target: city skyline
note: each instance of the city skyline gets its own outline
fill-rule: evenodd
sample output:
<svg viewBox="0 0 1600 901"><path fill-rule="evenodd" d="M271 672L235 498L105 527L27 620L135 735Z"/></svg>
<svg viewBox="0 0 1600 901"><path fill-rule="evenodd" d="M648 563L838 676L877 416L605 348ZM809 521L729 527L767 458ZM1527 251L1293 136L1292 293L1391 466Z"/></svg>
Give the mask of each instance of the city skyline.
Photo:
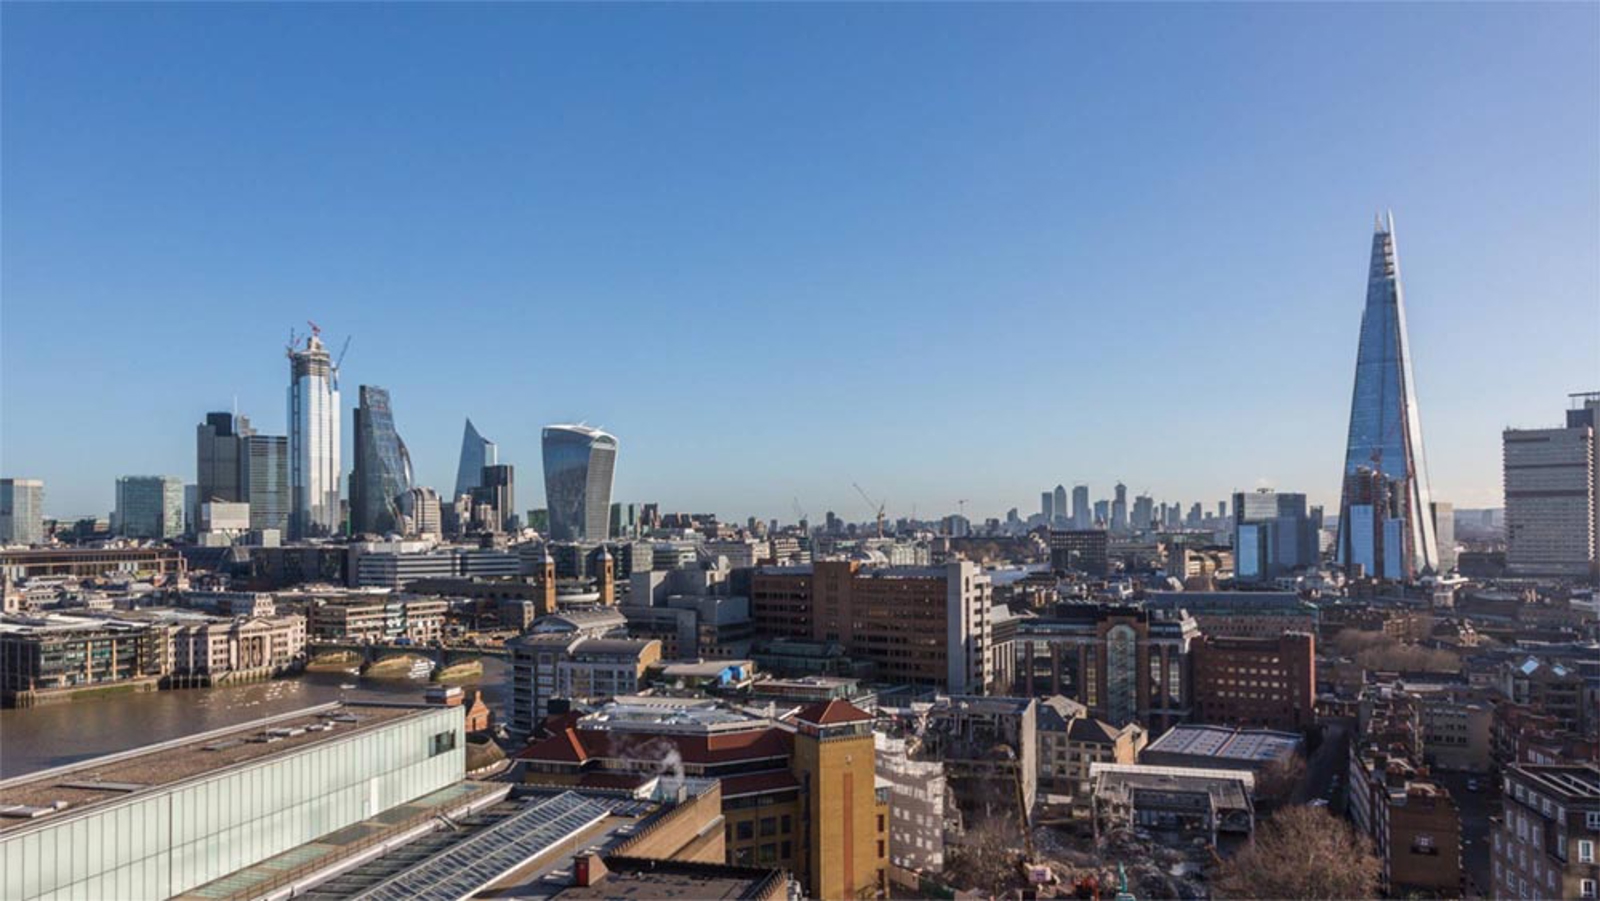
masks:
<svg viewBox="0 0 1600 901"><path fill-rule="evenodd" d="M194 423L235 404L262 433L283 435L281 334L309 318L352 340L348 378L393 391L422 486L451 487L467 414L535 484L543 424L588 420L628 442L613 497L679 509L789 519L794 497L812 515L869 521L853 481L887 503L890 516L1029 512L1046 485L1088 483L1092 502L1123 480L1131 494L1204 505L1266 484L1335 510L1371 210L1393 207L1405 231L1411 341L1434 497L1462 508L1499 506L1501 428L1553 426L1565 395L1593 388L1597 345L1559 336L1596 334L1599 132L1592 6L1510 16L1495 8L1142 10L839 10L840 24L796 30L793 10L641 11L617 34L601 78L587 56L617 24L605 10L501 9L494 29L416 8L391 13L390 46L344 55L358 19L341 13L229 8L96 10L10 8L5 32L6 218L4 290L4 476L43 479L49 516L108 513L118 475L192 472ZM906 60L795 74L833 42L855 52L885 41L907 49ZM469 347L462 365L408 365L393 349L423 337ZM117 443L61 442L45 425L62 416L99 423ZM691 62L659 46L652 23L708 49ZM481 41L478 61L434 51L440 33ZM1151 50L1095 46L1131 28L1149 35ZM255 145L250 116L272 125L306 122ZM69 69L63 40L106 64ZM1309 27L1330 40L1290 53L1291 36ZM150 364L155 343L185 348L175 363ZM248 42L259 70L223 62ZM381 85L354 76L372 68L403 73ZM350 125L349 109L368 111L371 136ZM1305 114L1286 126L1271 113L1291 103ZM128 69L155 73L134 86L113 77ZM518 38L549 52L530 61ZM1181 73L1193 95L1170 94Z"/></svg>

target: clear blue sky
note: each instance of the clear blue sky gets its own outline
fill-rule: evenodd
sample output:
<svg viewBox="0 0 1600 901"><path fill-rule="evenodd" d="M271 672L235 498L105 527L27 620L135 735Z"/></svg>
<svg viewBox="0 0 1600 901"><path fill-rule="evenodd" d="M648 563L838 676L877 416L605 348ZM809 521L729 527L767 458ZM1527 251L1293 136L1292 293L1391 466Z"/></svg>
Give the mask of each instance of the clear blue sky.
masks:
<svg viewBox="0 0 1600 901"><path fill-rule="evenodd" d="M193 428L206 411L238 405L265 432L285 430L286 334L315 318L336 345L354 334L345 369L346 407L362 382L387 386L423 483L449 487L467 414L518 468L520 507L540 505L539 426L582 418L620 435L617 498L732 516L791 516L791 501L865 520L856 480L900 515L1035 509L1040 488L1086 480L1100 498L1117 478L1166 500L1214 500L1265 483L1335 502L1374 209L1395 209L1426 444L1436 496L1466 506L1499 504L1499 430L1558 421L1568 393L1600 385L1600 5L1377 5L952 6L135 5L5 4L3 11L3 281L0 470L46 480L50 515L108 511L117 474L165 472L193 479Z"/></svg>

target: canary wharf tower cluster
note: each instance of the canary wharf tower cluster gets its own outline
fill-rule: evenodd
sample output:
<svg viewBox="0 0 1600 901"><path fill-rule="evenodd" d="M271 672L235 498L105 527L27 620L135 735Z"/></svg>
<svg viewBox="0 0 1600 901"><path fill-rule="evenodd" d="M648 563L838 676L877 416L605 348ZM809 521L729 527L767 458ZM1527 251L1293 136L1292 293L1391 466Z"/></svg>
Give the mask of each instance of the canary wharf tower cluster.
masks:
<svg viewBox="0 0 1600 901"><path fill-rule="evenodd" d="M1373 237L1365 307L1362 318L1342 486L1337 544L1337 561L1353 572L1394 580L1410 580L1439 569L1439 554L1408 340L1393 215L1377 220Z"/></svg>

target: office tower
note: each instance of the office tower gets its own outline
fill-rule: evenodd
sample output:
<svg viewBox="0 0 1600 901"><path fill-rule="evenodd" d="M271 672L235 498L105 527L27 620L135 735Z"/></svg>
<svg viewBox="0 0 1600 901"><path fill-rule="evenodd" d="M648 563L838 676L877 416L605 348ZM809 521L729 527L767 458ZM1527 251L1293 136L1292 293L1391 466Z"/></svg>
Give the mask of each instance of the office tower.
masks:
<svg viewBox="0 0 1600 901"><path fill-rule="evenodd" d="M1568 412L1566 428L1506 430L1503 434L1505 515L1507 574L1513 577L1588 580L1600 578L1600 566L1596 559L1600 544L1596 523L1600 495L1597 491L1597 427L1600 423L1600 393L1574 395L1574 408Z"/></svg>
<svg viewBox="0 0 1600 901"><path fill-rule="evenodd" d="M251 435L241 439L241 483L244 489L244 500L249 504L250 526L252 530L274 530L287 533L292 505L292 497L289 485L289 455L287 436Z"/></svg>
<svg viewBox="0 0 1600 901"><path fill-rule="evenodd" d="M429 487L413 487L400 494L396 500L400 518L401 531L408 536L420 536L425 535L442 536L442 512L440 500L435 490Z"/></svg>
<svg viewBox="0 0 1600 901"><path fill-rule="evenodd" d="M1413 377L1392 215L1378 222L1373 239L1365 308L1362 317L1342 488L1337 553L1340 564L1371 577L1407 582L1438 569L1438 553L1431 512L1431 498Z"/></svg>
<svg viewBox="0 0 1600 901"><path fill-rule="evenodd" d="M41 480L6 478L0 480L0 545L31 545L44 543L42 504L44 484Z"/></svg>
<svg viewBox="0 0 1600 901"><path fill-rule="evenodd" d="M1094 502L1094 527L1107 528L1110 522L1110 501L1103 499Z"/></svg>
<svg viewBox="0 0 1600 901"><path fill-rule="evenodd" d="M485 505L494 511L488 520L495 530L510 530L515 519L514 488L514 467L508 464L492 464L484 467L480 477L480 484L473 492L474 506Z"/></svg>
<svg viewBox="0 0 1600 901"><path fill-rule="evenodd" d="M254 434L247 417L227 412L210 412L197 427L196 489L198 503L214 501L245 502L247 492L241 480L243 439Z"/></svg>
<svg viewBox="0 0 1600 901"><path fill-rule="evenodd" d="M336 369L318 330L313 329L301 350L291 346L289 350L291 381L288 392L289 448L289 483L291 492L290 538L299 539L331 535L339 530L341 522L341 477L340 400Z"/></svg>
<svg viewBox="0 0 1600 901"><path fill-rule="evenodd" d="M483 437L468 417L466 421L458 467L458 472L454 497L472 494L473 490L481 486L482 472L485 467L498 464L497 444Z"/></svg>
<svg viewBox="0 0 1600 901"><path fill-rule="evenodd" d="M1155 514L1154 500L1146 495L1137 495L1134 500L1131 518L1131 525L1136 530L1150 530L1155 524L1154 518Z"/></svg>
<svg viewBox="0 0 1600 901"><path fill-rule="evenodd" d="M1454 516L1453 503L1437 501L1432 502L1432 514L1439 555L1438 571L1442 574L1453 572L1457 566L1457 557L1454 534Z"/></svg>
<svg viewBox="0 0 1600 901"><path fill-rule="evenodd" d="M398 497L413 487L412 466L408 449L395 429L389 392L382 387L363 385L358 388L358 406L353 412L354 436L354 464L350 477L350 512L351 532L381 534L400 531Z"/></svg>
<svg viewBox="0 0 1600 901"><path fill-rule="evenodd" d="M1111 504L1111 513L1110 526L1112 531L1121 532L1126 532L1129 526L1128 515L1127 490L1125 485L1119 482L1114 487L1114 498Z"/></svg>
<svg viewBox="0 0 1600 901"><path fill-rule="evenodd" d="M1070 515L1070 511L1067 492L1063 485L1058 484L1055 488L1053 494L1053 500L1054 514L1052 523L1058 525L1065 525Z"/></svg>
<svg viewBox="0 0 1600 901"><path fill-rule="evenodd" d="M1316 528L1308 511L1304 494L1275 492L1269 489L1260 489L1251 493L1238 492L1234 496L1233 536L1236 580L1243 583L1267 581L1290 573L1296 569L1315 566L1318 561L1318 541Z"/></svg>
<svg viewBox="0 0 1600 901"><path fill-rule="evenodd" d="M1195 502L1192 505L1185 521L1186 528L1197 529L1201 527L1203 516L1202 506L1200 502Z"/></svg>
<svg viewBox="0 0 1600 901"><path fill-rule="evenodd" d="M182 534L184 526L184 485L182 479L174 476L125 476L117 479L114 533L123 537L162 540L177 538Z"/></svg>
<svg viewBox="0 0 1600 901"><path fill-rule="evenodd" d="M1217 515L1219 519L1226 520L1228 515L1227 508L1227 502L1225 501L1219 501L1217 507Z"/></svg>
<svg viewBox="0 0 1600 901"><path fill-rule="evenodd" d="M1054 493L1048 490L1041 493L1041 500L1040 507L1041 513L1046 525L1052 525L1054 521L1055 510L1054 503Z"/></svg>
<svg viewBox="0 0 1600 901"><path fill-rule="evenodd" d="M1092 527L1093 519L1089 499L1089 487L1085 484L1079 484L1074 487L1072 494L1072 522L1075 529L1087 529Z"/></svg>
<svg viewBox="0 0 1600 901"><path fill-rule="evenodd" d="M614 469L618 443L614 435L583 425L554 425L544 428L542 442L546 495L550 518L550 539L557 541L603 541L608 539L609 511Z"/></svg>

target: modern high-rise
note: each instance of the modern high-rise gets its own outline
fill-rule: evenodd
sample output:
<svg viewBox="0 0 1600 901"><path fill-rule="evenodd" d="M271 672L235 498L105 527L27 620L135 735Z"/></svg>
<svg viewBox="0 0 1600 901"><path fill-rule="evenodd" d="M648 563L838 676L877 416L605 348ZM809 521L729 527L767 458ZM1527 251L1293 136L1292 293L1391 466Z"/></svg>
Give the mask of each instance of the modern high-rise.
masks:
<svg viewBox="0 0 1600 901"><path fill-rule="evenodd" d="M1438 551L1432 516L1430 490L1411 363L1392 214L1377 223L1372 241L1365 309L1362 318L1342 486L1337 559L1346 568L1372 578L1406 582L1438 570Z"/></svg>
<svg viewBox="0 0 1600 901"><path fill-rule="evenodd" d="M245 486L241 480L243 439L254 434L247 417L228 412L210 412L197 427L196 483L197 499L200 503L218 501L238 503L247 501Z"/></svg>
<svg viewBox="0 0 1600 901"><path fill-rule="evenodd" d="M1053 494L1054 516L1052 523L1058 525L1064 524L1070 516L1070 511L1067 491L1063 485L1058 484L1055 488Z"/></svg>
<svg viewBox="0 0 1600 901"><path fill-rule="evenodd" d="M1048 490L1041 493L1040 511L1046 525L1052 525L1054 521L1055 510L1054 503L1054 493Z"/></svg>
<svg viewBox="0 0 1600 901"><path fill-rule="evenodd" d="M1115 485L1114 494L1110 509L1110 527L1113 532L1127 532L1129 524L1128 513L1127 488L1120 482Z"/></svg>
<svg viewBox="0 0 1600 901"><path fill-rule="evenodd" d="M412 465L408 450L395 428L389 392L381 387L363 385L358 388L359 404L354 413L354 442L355 462L350 479L350 512L352 533L384 534L401 530L398 497L413 488Z"/></svg>
<svg viewBox="0 0 1600 901"><path fill-rule="evenodd" d="M1086 484L1079 484L1074 487L1072 494L1072 524L1074 529L1090 529L1093 525L1093 514L1090 508L1089 489Z"/></svg>
<svg viewBox="0 0 1600 901"><path fill-rule="evenodd" d="M1155 518L1155 503L1152 497L1143 494L1135 496L1131 516L1131 527L1135 530L1149 530L1157 525Z"/></svg>
<svg viewBox="0 0 1600 901"><path fill-rule="evenodd" d="M306 338L304 348L289 348L291 381L288 392L289 450L289 481L291 493L290 537L298 539L331 535L340 530L341 460L340 401L336 368L316 329Z"/></svg>
<svg viewBox="0 0 1600 901"><path fill-rule="evenodd" d="M1573 395L1574 407L1568 411L1567 428L1505 430L1503 434L1505 514L1507 549L1507 574L1513 577L1592 580L1600 573L1600 537L1597 533L1597 508L1600 504L1600 487L1597 483L1600 449L1596 447L1600 424L1600 393Z"/></svg>
<svg viewBox="0 0 1600 901"><path fill-rule="evenodd" d="M1438 572L1442 574L1453 572L1457 569L1458 559L1455 540L1453 503L1434 500L1432 504L1432 513L1439 556Z"/></svg>
<svg viewBox="0 0 1600 901"><path fill-rule="evenodd" d="M285 534L288 530L292 501L289 483L289 456L288 437L280 435L259 435L253 434L241 439L240 479L249 508L250 527L254 530L275 530Z"/></svg>
<svg viewBox="0 0 1600 901"><path fill-rule="evenodd" d="M175 476L127 476L118 478L116 485L116 504L113 530L118 536L155 540L165 540L179 537L184 531L184 484L182 479Z"/></svg>
<svg viewBox="0 0 1600 901"><path fill-rule="evenodd" d="M481 486L484 467L498 464L497 444L483 437L468 417L466 421L458 467L458 472L454 494L450 500L466 495L470 496L474 489Z"/></svg>
<svg viewBox="0 0 1600 901"><path fill-rule="evenodd" d="M43 517L43 494L44 484L41 480L6 478L0 480L0 545L28 545L41 544L44 540Z"/></svg>
<svg viewBox="0 0 1600 901"><path fill-rule="evenodd" d="M543 429L542 443L546 496L550 523L550 539L556 541L607 541L613 476L618 443L615 437L605 432L583 425L553 425Z"/></svg>
<svg viewBox="0 0 1600 901"><path fill-rule="evenodd" d="M516 519L514 468L511 464L492 464L484 467L478 487L473 490L474 506L485 505L493 510L491 525L498 530L509 530ZM609 507L606 512L609 518Z"/></svg>
<svg viewBox="0 0 1600 901"><path fill-rule="evenodd" d="M397 503L402 521L401 531L408 536L418 536L422 535L443 536L441 501L434 489L427 487L414 487L397 497Z"/></svg>
<svg viewBox="0 0 1600 901"><path fill-rule="evenodd" d="M1317 530L1309 514L1305 494L1277 492L1269 489L1259 489L1254 492L1234 494L1233 542L1236 580L1247 583L1263 582L1288 574L1297 568L1314 567L1318 562L1318 543Z"/></svg>

